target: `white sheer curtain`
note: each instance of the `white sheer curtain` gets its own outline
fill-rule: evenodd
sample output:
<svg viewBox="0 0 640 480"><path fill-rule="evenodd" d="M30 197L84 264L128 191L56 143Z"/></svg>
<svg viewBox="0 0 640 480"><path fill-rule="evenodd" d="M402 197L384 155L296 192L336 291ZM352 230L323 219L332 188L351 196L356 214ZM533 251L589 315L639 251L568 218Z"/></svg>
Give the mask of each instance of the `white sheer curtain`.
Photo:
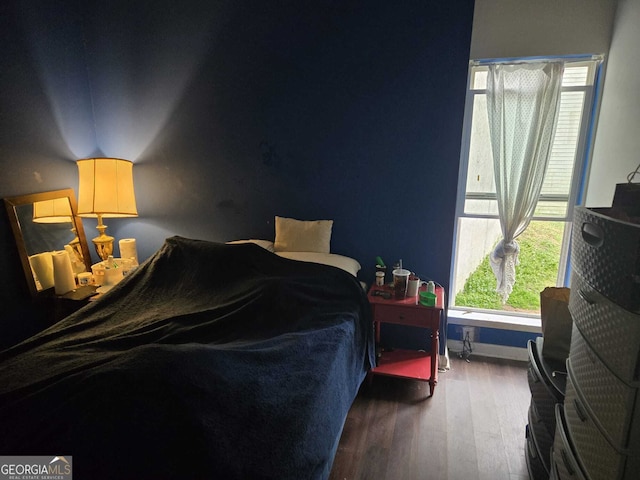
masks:
<svg viewBox="0 0 640 480"><path fill-rule="evenodd" d="M535 210L550 155L560 101L560 92L564 62L546 62L544 63L498 64L490 65L487 82L487 104L498 208L503 238L490 255L491 265L497 280L497 291L505 303L511 293L515 282L515 268L518 262L519 247L515 238L527 228Z"/></svg>

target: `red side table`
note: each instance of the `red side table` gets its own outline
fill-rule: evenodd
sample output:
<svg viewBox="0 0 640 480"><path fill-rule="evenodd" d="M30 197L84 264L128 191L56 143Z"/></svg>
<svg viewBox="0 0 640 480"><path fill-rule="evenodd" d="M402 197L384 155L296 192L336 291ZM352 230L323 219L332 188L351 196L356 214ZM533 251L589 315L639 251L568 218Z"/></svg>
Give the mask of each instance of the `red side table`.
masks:
<svg viewBox="0 0 640 480"><path fill-rule="evenodd" d="M430 329L431 347L430 352L401 349L395 349L378 353L377 366L371 369L370 375L382 375L413 379L429 382L430 388L430 396L433 395L437 381L439 354L439 329L444 307L444 293L441 287L436 287L436 305L432 307L424 306L419 303L419 296L396 300L391 285L370 287L368 298L373 310L376 346L380 344L380 324L385 323L419 327L425 329L425 335ZM385 298L373 292L381 292L390 294L391 298ZM422 286L421 291L427 288Z"/></svg>

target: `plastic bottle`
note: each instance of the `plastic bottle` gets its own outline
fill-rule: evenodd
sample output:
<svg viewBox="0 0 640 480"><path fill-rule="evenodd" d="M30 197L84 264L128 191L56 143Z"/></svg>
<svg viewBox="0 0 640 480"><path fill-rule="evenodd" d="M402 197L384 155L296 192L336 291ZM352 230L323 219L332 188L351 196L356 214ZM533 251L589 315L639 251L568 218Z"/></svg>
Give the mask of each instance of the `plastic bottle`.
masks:
<svg viewBox="0 0 640 480"><path fill-rule="evenodd" d="M106 263L105 268L108 269L114 268L115 269L119 268L119 266L115 261L113 255L109 255Z"/></svg>
<svg viewBox="0 0 640 480"><path fill-rule="evenodd" d="M394 262L393 268L391 272L392 276L392 283L395 289L395 277L393 274L394 271L402 268L402 262L401 260L399 261Z"/></svg>

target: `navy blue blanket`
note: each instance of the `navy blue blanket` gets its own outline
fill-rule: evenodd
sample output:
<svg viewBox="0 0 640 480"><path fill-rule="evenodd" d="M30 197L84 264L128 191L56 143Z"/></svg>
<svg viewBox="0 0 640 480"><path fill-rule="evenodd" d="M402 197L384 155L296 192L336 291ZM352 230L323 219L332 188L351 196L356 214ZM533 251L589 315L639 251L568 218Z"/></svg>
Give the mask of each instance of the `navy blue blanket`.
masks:
<svg viewBox="0 0 640 480"><path fill-rule="evenodd" d="M283 259L253 244L229 245L173 237L151 258L106 295L47 330L0 354L0 455L72 455L76 478L272 478L282 479L327 478L346 415L373 358L370 306L355 277L334 267Z"/></svg>

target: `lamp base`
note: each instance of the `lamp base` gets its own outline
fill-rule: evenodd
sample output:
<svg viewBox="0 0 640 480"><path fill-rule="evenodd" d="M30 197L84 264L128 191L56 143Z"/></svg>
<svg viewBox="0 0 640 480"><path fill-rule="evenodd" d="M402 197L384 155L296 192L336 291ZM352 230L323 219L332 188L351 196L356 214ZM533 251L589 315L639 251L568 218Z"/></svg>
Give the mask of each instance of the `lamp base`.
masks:
<svg viewBox="0 0 640 480"><path fill-rule="evenodd" d="M113 254L114 237L102 233L101 235L92 239L97 253L99 257L103 260L107 260L108 257Z"/></svg>
<svg viewBox="0 0 640 480"><path fill-rule="evenodd" d="M70 242L68 244L73 250L77 257L79 262L85 263L81 245L79 239L76 234L74 239Z"/></svg>

